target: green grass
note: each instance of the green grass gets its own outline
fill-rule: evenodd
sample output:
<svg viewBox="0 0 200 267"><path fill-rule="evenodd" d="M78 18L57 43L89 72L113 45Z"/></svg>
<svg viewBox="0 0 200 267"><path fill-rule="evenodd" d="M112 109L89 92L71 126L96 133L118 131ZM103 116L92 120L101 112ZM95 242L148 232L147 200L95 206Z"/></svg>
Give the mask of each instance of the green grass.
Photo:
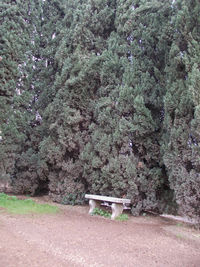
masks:
<svg viewBox="0 0 200 267"><path fill-rule="evenodd" d="M111 213L106 211L99 208L96 208L94 209L92 214L95 215L99 215L107 218L111 218ZM115 219L119 221L125 221L129 219L127 218L129 218L127 214L122 214Z"/></svg>
<svg viewBox="0 0 200 267"><path fill-rule="evenodd" d="M116 220L121 221L127 221L129 218L130 217L126 214L122 214L116 218Z"/></svg>
<svg viewBox="0 0 200 267"><path fill-rule="evenodd" d="M111 213L110 213L99 208L96 208L94 209L92 214L95 215L99 215L107 218L111 218Z"/></svg>
<svg viewBox="0 0 200 267"><path fill-rule="evenodd" d="M178 227L180 227L185 226L181 223L177 223L176 226Z"/></svg>
<svg viewBox="0 0 200 267"><path fill-rule="evenodd" d="M5 208L9 213L20 214L30 214L34 213L41 214L53 214L58 212L59 210L57 207L46 204L39 204L35 202L31 199L19 200L17 197L13 196L9 196L3 193L0 193L0 207Z"/></svg>
<svg viewBox="0 0 200 267"><path fill-rule="evenodd" d="M179 233L175 235L177 236L176 237L180 239L184 239L184 237Z"/></svg>

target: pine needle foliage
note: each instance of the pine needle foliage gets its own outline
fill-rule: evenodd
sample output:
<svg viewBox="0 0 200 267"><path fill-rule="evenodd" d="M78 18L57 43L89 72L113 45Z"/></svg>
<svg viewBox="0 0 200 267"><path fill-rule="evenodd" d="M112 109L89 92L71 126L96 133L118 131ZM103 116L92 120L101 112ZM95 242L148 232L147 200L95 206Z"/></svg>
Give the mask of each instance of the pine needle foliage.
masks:
<svg viewBox="0 0 200 267"><path fill-rule="evenodd" d="M176 1L174 8L176 11L174 19L175 23L174 40L171 47L169 55L169 63L166 67L167 91L165 97L165 110L166 114L164 123L167 134L165 141L164 163L168 170L170 186L175 192L176 201L179 206L179 210L182 214L186 214L199 220L200 208L199 210L200 196L200 189L199 162L200 158L199 141L199 128L198 124L199 116L199 75L198 77L200 63L199 58L199 30L200 22L198 14L200 10L198 1Z"/></svg>
<svg viewBox="0 0 200 267"><path fill-rule="evenodd" d="M0 20L1 24L0 43L0 172L1 180L11 180L14 189L18 192L36 194L43 190L48 191L53 200L67 204L79 204L84 202L84 194L87 193L130 198L132 202L132 214L137 215L146 210L176 212L199 219L200 196L199 185L200 166L199 145L200 136L199 131L200 113L199 69L200 37L199 4L196 0L182 1L130 0L57 0L17 1L7 0L0 4Z"/></svg>

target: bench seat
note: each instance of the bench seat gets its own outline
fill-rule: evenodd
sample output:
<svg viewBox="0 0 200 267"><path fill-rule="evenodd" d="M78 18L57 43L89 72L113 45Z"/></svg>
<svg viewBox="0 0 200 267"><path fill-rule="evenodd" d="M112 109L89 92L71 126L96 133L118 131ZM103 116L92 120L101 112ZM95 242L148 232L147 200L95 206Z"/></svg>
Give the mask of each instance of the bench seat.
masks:
<svg viewBox="0 0 200 267"><path fill-rule="evenodd" d="M111 203L112 214L111 219L113 220L120 215L121 215L125 207L126 207L131 204L131 201L129 199L117 198L105 196L97 195L86 194L84 198L89 199L89 205L90 207L89 214L93 214L94 209L98 207L99 208L102 202L104 203L106 202Z"/></svg>

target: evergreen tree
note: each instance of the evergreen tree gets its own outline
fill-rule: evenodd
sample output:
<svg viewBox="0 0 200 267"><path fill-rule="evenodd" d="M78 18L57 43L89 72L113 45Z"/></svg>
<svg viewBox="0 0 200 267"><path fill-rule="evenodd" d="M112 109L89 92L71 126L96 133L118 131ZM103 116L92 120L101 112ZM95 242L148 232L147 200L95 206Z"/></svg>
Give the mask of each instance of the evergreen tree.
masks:
<svg viewBox="0 0 200 267"><path fill-rule="evenodd" d="M99 89L96 94L97 98L92 123L90 127L91 137L90 142L86 145L82 155L85 179L87 180L89 192L110 195L119 197L126 196L132 199L133 205L132 211L135 215L145 209L162 209L160 202L166 183L164 179L166 175L163 164L160 160L160 150L159 141L162 130L162 122L160 118L163 111L163 98L165 91L164 68L167 55L171 44L170 40L171 36L169 24L172 10L169 4L152 1L134 1L117 1L114 11L115 24L107 41L107 46L102 56L103 64L100 72L101 82Z"/></svg>
<svg viewBox="0 0 200 267"><path fill-rule="evenodd" d="M71 203L78 202L83 200L84 194L88 187L88 179L83 173L83 162L81 156L86 145L90 140L90 133L89 127L94 116L94 111L98 98L97 92L101 86L101 80L100 73L103 66L103 52L105 48L107 39L114 26L114 20L113 1L69 1L66 5L66 15L64 21L66 27L63 31L63 37L56 54L55 58L58 65L58 70L54 86L56 94L53 102L49 104L45 112L45 118L50 128L49 135L42 143L41 149L41 153L49 168L49 181L50 195L57 201L61 201L65 203Z"/></svg>
<svg viewBox="0 0 200 267"><path fill-rule="evenodd" d="M43 114L44 110L53 99L55 95L53 91L54 90L53 85L58 67L54 61L54 57L59 41L59 33L62 28L62 20L64 16L64 13L62 5L62 1L44 1L38 0L31 4L30 9L30 16L29 21L30 21L31 51L33 62L28 65L29 69L30 88L32 92L32 100L30 104L32 115L29 123L30 127L26 132L26 141L21 155L18 159L16 165L16 173L14 181L15 190L19 192L27 192L33 194L48 190L48 173L45 161L43 161L39 151L40 144L48 134L49 130L49 126L43 118Z"/></svg>
<svg viewBox="0 0 200 267"><path fill-rule="evenodd" d="M28 75L26 67L26 63L29 57L29 36L27 24L29 3L21 3L24 1L17 1L7 0L0 3L0 21L1 25L0 42L0 51L2 59L0 63L0 128L2 137L0 143L0 178L6 180L10 180L15 174L15 167L16 159L25 139L25 128L28 120L29 112L29 102L31 97L28 91L26 90L28 85Z"/></svg>
<svg viewBox="0 0 200 267"><path fill-rule="evenodd" d="M163 210L163 200L166 194L169 194L169 190L167 178L161 157L160 150L160 141L162 134L163 106L163 97L166 89L164 69L171 43L171 27L170 23L172 11L170 4L163 1L134 1L131 5L127 6L127 4L124 0L124 5L121 5L119 10L120 14L127 13L127 20L125 20L126 16L119 15L119 31L121 36L128 41L128 56L129 62L124 73L123 80L120 91L120 98L122 117L120 121L121 127L124 131L123 135L127 135L130 141L132 153L134 157L135 172L133 173L131 181L133 188L129 187L129 193L133 201L132 213L137 214L142 210ZM125 27L121 27L123 21ZM124 12L120 12L124 8Z"/></svg>
<svg viewBox="0 0 200 267"><path fill-rule="evenodd" d="M199 56L200 49L199 42L199 31L200 21L198 16L200 9L198 1L176 1L174 4L175 14L174 21L175 19L174 40L170 52L169 62L166 68L168 86L165 98L165 125L166 133L165 137L164 156L164 161L169 173L170 186L175 192L176 199L180 212L185 215L199 219L200 210L199 207L200 199L199 158L199 128L198 124L199 118Z"/></svg>
<svg viewBox="0 0 200 267"><path fill-rule="evenodd" d="M53 101L48 104L45 110L43 118L46 125L47 133L40 146L40 154L43 165L44 172L48 173L50 196L56 201L67 203L73 203L75 197L78 202L83 191L83 187L82 183L78 182L82 167L81 168L79 157L79 150L83 146L82 139L85 138L85 128L87 127L85 110L87 105L84 101L87 92L84 92L84 78L81 73L81 67L88 60L79 52L78 41L78 23L80 23L81 5L78 1L68 1L65 6L65 17L63 20L63 27L60 32L61 40L54 57L56 66L57 66L55 79L50 90L54 92L54 96ZM81 108L83 104L85 107Z"/></svg>
<svg viewBox="0 0 200 267"><path fill-rule="evenodd" d="M199 42L200 34L199 5L197 0L182 1L130 0L52 0L19 1L5 0L0 6L0 140L0 180L11 181L16 192L36 194L45 188L53 200L64 203L83 203L85 192L118 197L126 197L132 200L132 214L138 214L143 210L167 211L168 204L178 204L180 213L199 219L200 185L199 174L200 170L199 149L200 95L199 84L200 80L199 59L200 47Z"/></svg>

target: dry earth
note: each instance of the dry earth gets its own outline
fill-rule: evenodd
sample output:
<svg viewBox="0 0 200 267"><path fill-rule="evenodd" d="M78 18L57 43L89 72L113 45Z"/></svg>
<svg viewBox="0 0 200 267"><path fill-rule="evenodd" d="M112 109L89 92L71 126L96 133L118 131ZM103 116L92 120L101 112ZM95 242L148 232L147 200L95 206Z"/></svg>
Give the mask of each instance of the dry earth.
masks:
<svg viewBox="0 0 200 267"><path fill-rule="evenodd" d="M165 267L200 267L200 232L198 231L171 221L157 217L130 217L129 220L124 222L114 221L97 216L88 216L88 207L74 206L76 207L57 205L62 208L60 213L55 215L13 215L1 210L0 215L0 267L47 267L51 266L62 267L80 266L113 267ZM37 201L42 201L38 197Z"/></svg>

